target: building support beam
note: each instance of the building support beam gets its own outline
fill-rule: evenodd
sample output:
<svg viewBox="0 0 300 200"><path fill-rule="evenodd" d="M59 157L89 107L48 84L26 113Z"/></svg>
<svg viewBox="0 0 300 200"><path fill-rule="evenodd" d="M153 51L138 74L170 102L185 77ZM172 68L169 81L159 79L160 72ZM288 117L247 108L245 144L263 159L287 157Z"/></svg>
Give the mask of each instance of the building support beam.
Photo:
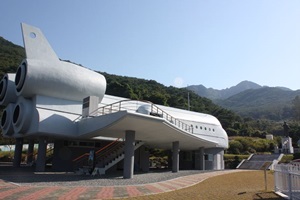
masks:
<svg viewBox="0 0 300 200"><path fill-rule="evenodd" d="M23 141L23 138L17 138L16 141L15 149L14 154L13 167L20 167L21 162L22 158Z"/></svg>
<svg viewBox="0 0 300 200"><path fill-rule="evenodd" d="M140 164L139 164L142 171L143 172L149 172L149 152L150 151L146 150L145 146L141 146L140 149Z"/></svg>
<svg viewBox="0 0 300 200"><path fill-rule="evenodd" d="M179 150L180 152L179 147L179 141L175 141L174 143L173 141L172 148L172 172L174 173L179 172Z"/></svg>
<svg viewBox="0 0 300 200"><path fill-rule="evenodd" d="M39 172L43 172L45 171L46 163L46 156L47 146L47 142L46 138L42 137L39 138L38 152L36 164L36 171Z"/></svg>
<svg viewBox="0 0 300 200"><path fill-rule="evenodd" d="M205 162L204 149L202 146L199 150L200 164L200 170L205 170Z"/></svg>
<svg viewBox="0 0 300 200"><path fill-rule="evenodd" d="M27 157L27 162L26 160L27 164L31 164L33 161L34 146L34 140L29 140L28 146Z"/></svg>
<svg viewBox="0 0 300 200"><path fill-rule="evenodd" d="M123 178L125 179L129 179L133 178L134 166L134 156L135 138L135 131L127 130L125 133L125 152L124 163Z"/></svg>

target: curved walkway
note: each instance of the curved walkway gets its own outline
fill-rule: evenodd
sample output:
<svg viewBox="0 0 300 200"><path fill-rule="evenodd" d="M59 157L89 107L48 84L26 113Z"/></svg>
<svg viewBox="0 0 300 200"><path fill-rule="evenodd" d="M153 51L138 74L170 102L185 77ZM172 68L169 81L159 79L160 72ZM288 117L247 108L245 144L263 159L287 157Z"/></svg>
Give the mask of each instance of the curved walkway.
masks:
<svg viewBox="0 0 300 200"><path fill-rule="evenodd" d="M133 179L122 179L122 177L96 177L75 175L72 173L38 173L19 171L12 172L7 174L0 167L0 199L21 199L23 200L44 199L110 199L141 196L173 191L194 185L208 178L219 175L224 174L237 172L242 170L209 171L211 172L191 171L182 171L178 173L165 172L155 173L139 174L135 175Z"/></svg>

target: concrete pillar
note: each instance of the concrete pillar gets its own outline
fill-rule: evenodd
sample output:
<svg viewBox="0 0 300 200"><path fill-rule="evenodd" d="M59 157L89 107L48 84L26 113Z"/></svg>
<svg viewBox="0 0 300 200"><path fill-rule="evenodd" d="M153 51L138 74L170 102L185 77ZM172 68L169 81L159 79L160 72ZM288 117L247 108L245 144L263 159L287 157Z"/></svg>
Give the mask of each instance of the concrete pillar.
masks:
<svg viewBox="0 0 300 200"><path fill-rule="evenodd" d="M145 146L141 146L140 149L140 167L143 173L144 172L149 172L149 151L147 151L145 150Z"/></svg>
<svg viewBox="0 0 300 200"><path fill-rule="evenodd" d="M200 170L205 170L205 159L204 152L204 148L203 147L199 149L199 153L200 161L199 159L200 163L199 162L200 165Z"/></svg>
<svg viewBox="0 0 300 200"><path fill-rule="evenodd" d="M223 158L224 149L222 148L208 148L210 149L205 149L205 153L208 155L208 159L204 162L206 162L206 169L209 170L218 170L223 169L224 164L223 163L224 159Z"/></svg>
<svg viewBox="0 0 300 200"><path fill-rule="evenodd" d="M55 140L54 142L54 146L52 164L52 169L56 171L73 171L75 170L75 167L73 170L72 153L69 149L69 148L64 146L64 140ZM76 169L77 170L77 167Z"/></svg>
<svg viewBox="0 0 300 200"><path fill-rule="evenodd" d="M17 138L16 141L15 149L14 154L13 167L20 167L22 156L23 140L23 138Z"/></svg>
<svg viewBox="0 0 300 200"><path fill-rule="evenodd" d="M36 164L36 171L39 172L43 172L45 171L46 161L47 142L46 138L42 137L40 138L39 139L38 152Z"/></svg>
<svg viewBox="0 0 300 200"><path fill-rule="evenodd" d="M172 172L175 173L179 171L179 141L175 141L177 142L173 142L172 151Z"/></svg>
<svg viewBox="0 0 300 200"><path fill-rule="evenodd" d="M224 170L225 168L224 154L224 149L221 153L221 162L222 166L221 164L221 169Z"/></svg>
<svg viewBox="0 0 300 200"><path fill-rule="evenodd" d="M27 155L27 164L31 164L33 160L34 148L34 140L29 140L28 148Z"/></svg>
<svg viewBox="0 0 300 200"><path fill-rule="evenodd" d="M195 169L197 170L201 170L201 159L202 159L200 155L201 155L200 149L198 150L196 150L195 153L194 162L195 160Z"/></svg>
<svg viewBox="0 0 300 200"><path fill-rule="evenodd" d="M134 156L135 138L135 131L127 130L125 133L125 150L124 165L123 178L125 179L129 179L133 178L134 166Z"/></svg>

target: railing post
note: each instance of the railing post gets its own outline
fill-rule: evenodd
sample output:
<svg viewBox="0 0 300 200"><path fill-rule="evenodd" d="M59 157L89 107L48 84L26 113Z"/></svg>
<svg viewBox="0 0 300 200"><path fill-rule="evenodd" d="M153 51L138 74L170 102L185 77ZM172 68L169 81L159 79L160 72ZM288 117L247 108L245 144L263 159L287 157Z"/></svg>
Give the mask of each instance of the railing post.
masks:
<svg viewBox="0 0 300 200"><path fill-rule="evenodd" d="M288 182L289 196L288 194L289 197L287 198L292 199L292 183L291 174L289 170L288 173Z"/></svg>
<svg viewBox="0 0 300 200"><path fill-rule="evenodd" d="M153 113L153 104L151 104L150 114L151 113Z"/></svg>
<svg viewBox="0 0 300 200"><path fill-rule="evenodd" d="M278 171L277 173L276 169L274 169L274 191L277 192L277 175ZM275 165L275 167L276 167L276 166Z"/></svg>

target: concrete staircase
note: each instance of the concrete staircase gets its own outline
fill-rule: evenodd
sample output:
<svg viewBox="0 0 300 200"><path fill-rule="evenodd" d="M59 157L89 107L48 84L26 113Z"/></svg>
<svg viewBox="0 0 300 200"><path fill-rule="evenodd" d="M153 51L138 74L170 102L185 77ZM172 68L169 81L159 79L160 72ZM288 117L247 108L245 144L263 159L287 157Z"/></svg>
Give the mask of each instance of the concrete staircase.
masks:
<svg viewBox="0 0 300 200"><path fill-rule="evenodd" d="M244 159L237 167L237 169L252 169L256 170L271 169L275 163L278 163L281 159L283 155L284 154L251 154L248 159Z"/></svg>
<svg viewBox="0 0 300 200"><path fill-rule="evenodd" d="M124 151L124 147L123 145L122 152L120 152L120 155L118 151L112 154L117 156L112 156L111 159L106 160L106 162L104 164L102 163L97 164L93 172L92 171L92 175L100 174L101 175L105 174L107 170L115 165L119 162L124 159L125 155ZM140 142L136 142L135 145L134 150L136 150L144 144L145 143L138 141Z"/></svg>
<svg viewBox="0 0 300 200"><path fill-rule="evenodd" d="M76 164L75 167L75 173L80 175L83 174L90 175L90 174L94 175L99 174L101 175L106 173L106 171L124 159L125 155L124 149L125 145L125 143L120 141L116 141L111 143L102 149L95 153L95 165L94 169L93 166L88 164L88 153L82 155L79 159L75 159ZM136 141L135 144L134 150L136 150L144 144L144 142L138 141Z"/></svg>

